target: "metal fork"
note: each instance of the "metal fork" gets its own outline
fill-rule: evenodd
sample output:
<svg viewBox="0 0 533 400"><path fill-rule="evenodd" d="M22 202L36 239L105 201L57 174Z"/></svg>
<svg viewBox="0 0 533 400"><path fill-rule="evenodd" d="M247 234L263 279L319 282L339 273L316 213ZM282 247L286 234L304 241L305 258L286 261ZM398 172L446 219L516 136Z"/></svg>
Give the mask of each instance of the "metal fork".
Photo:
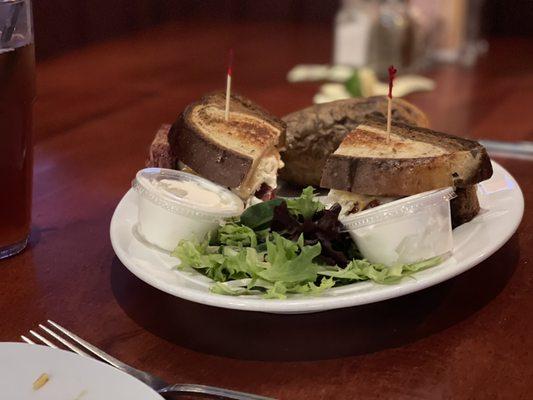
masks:
<svg viewBox="0 0 533 400"><path fill-rule="evenodd" d="M43 332L42 334L38 333L33 330L29 331L30 335L49 347L56 348L60 348L43 334L47 334L74 352L80 355L99 359L132 376L143 382L150 387L166 398L172 395L199 395L223 399L244 400L273 400L273 399L257 395L234 391L221 388L196 384L177 384L171 385L159 378L147 372L139 370L128 365L113 357L84 340L53 321L48 320L49 327L39 323L39 327ZM22 334L21 339L30 344L38 344Z"/></svg>

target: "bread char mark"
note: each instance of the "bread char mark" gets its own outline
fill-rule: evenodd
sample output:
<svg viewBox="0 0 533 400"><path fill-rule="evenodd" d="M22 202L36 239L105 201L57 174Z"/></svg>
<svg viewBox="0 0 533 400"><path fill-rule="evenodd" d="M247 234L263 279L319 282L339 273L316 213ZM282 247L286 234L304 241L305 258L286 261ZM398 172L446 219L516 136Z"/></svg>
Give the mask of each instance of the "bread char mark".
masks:
<svg viewBox="0 0 533 400"><path fill-rule="evenodd" d="M220 92L214 92L204 96L202 100L189 104L173 126L169 137L172 149L178 159L202 176L224 186L234 188L247 183L252 179L256 168L262 158L272 152L279 156L275 146L284 141L286 124L249 100L236 94L231 95L230 116L229 122L225 120L224 115L225 94Z"/></svg>
<svg viewBox="0 0 533 400"><path fill-rule="evenodd" d="M452 153L459 150L463 151L466 150L470 151L475 158L483 148L479 143L473 140L458 136L432 130L428 128L416 127L399 122L392 122L392 132L396 135L414 141L427 143L433 145L438 144L438 147L449 153ZM386 126L383 121L376 118L372 118L365 122L365 125L379 129L383 131L386 130Z"/></svg>
<svg viewBox="0 0 533 400"><path fill-rule="evenodd" d="M278 129L256 118L238 113L230 113L230 120L226 121L222 110L217 107L209 106L199 107L191 113L194 121L194 114L197 114L197 119L194 123L200 126L204 129L208 129L213 132L218 132L211 139L225 145L225 140L234 140L242 144L242 149L244 154L255 156L262 148L273 146L277 140L279 133ZM236 151L240 150L235 148Z"/></svg>
<svg viewBox="0 0 533 400"><path fill-rule="evenodd" d="M385 96L365 98L353 98L318 104L290 114L283 118L287 123L287 144L286 149L282 151L282 157L288 166L281 171L281 176L288 181L305 186L311 184L318 186L327 159L338 147L347 134L368 121L375 120L386 122L387 105L388 101ZM404 100L397 98L393 100L392 116L394 121L406 123L415 126L428 126L427 116L413 105Z"/></svg>
<svg viewBox="0 0 533 400"><path fill-rule="evenodd" d="M410 158L437 157L447 153L446 149L441 148L438 144L412 140L411 138L406 138L396 132L391 132L390 137L384 129L379 128L372 126L360 125L358 128L348 134L334 154L351 156L366 157Z"/></svg>
<svg viewBox="0 0 533 400"><path fill-rule="evenodd" d="M252 166L253 162L252 158L227 148L222 148L214 142L205 137L194 132L184 124L183 114L173 126L169 137L173 148L176 153L176 158L204 177L224 186L231 187L236 187L243 181Z"/></svg>

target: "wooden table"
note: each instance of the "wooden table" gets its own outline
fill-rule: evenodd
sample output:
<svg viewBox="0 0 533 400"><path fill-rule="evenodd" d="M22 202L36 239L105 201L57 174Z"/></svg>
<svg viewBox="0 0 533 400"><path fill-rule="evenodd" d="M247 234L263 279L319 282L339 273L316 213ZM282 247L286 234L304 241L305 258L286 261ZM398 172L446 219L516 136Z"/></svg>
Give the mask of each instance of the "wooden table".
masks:
<svg viewBox="0 0 533 400"><path fill-rule="evenodd" d="M513 159L498 159L519 181L526 197L526 214L518 231L502 249L480 265L454 279L415 294L377 304L315 314L284 316L223 310L179 300L150 287L131 275L115 256L108 235L111 214L137 170L143 166L149 141L161 122L172 122L186 104L207 91L224 87L226 52L231 45L237 50L233 86L279 116L310 104L317 84L290 85L284 74L296 63L328 62L331 50L331 27L317 25L245 24L233 26L193 23L168 26L75 52L39 65L36 134L34 217L31 245L22 255L0 262L0 341L12 341L47 318L54 319L127 363L152 372L172 382L194 382L221 386L286 399L460 399L530 399L533 386L533 307L532 234L533 162ZM428 113L435 129L475 137L516 140L533 138L533 45L530 41L494 41L487 57L473 70L455 66L441 67L430 74L439 84L436 92L409 96Z"/></svg>

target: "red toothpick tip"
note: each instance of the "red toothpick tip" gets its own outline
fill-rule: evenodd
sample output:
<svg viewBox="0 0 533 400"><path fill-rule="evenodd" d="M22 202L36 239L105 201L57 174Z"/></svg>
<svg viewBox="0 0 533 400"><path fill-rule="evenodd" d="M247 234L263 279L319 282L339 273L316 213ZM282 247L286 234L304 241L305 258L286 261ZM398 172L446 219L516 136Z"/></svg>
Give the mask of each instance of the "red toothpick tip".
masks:
<svg viewBox="0 0 533 400"><path fill-rule="evenodd" d="M392 65L388 68L389 82L389 89L388 96L391 100L392 99L392 95L393 81L397 72L397 69Z"/></svg>
<svg viewBox="0 0 533 400"><path fill-rule="evenodd" d="M228 65L227 74L228 76L232 76L232 72L234 56L234 52L233 48L230 48L228 56Z"/></svg>

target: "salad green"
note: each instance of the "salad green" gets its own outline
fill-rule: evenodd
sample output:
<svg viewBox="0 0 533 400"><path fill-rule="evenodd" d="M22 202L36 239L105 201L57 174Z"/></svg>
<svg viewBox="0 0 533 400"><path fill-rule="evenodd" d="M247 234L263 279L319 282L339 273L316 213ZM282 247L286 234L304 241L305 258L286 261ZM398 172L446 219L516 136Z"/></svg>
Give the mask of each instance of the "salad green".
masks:
<svg viewBox="0 0 533 400"><path fill-rule="evenodd" d="M434 266L441 261L438 257L420 263L388 267L380 264L373 264L359 257L353 241L346 233L341 231L342 225L338 220L339 207L333 206L329 209L314 198L313 188L307 187L300 197L292 199L279 198L249 207L239 218L227 221L202 242L182 240L172 254L182 260L179 269L193 269L216 281L210 291L225 295L240 295L259 294L266 298L284 299L289 294L317 295L329 288L359 281L370 280L382 284L392 284L418 271Z"/></svg>

